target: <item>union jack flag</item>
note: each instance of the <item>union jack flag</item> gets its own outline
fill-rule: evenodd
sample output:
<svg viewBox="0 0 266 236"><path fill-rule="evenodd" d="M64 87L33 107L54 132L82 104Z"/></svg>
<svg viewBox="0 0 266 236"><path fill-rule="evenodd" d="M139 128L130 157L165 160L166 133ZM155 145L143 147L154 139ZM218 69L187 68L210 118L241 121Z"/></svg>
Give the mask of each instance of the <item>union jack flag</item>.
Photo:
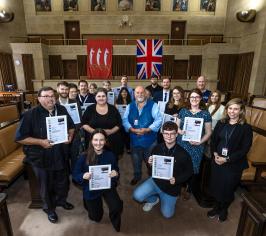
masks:
<svg viewBox="0 0 266 236"><path fill-rule="evenodd" d="M138 79L145 79L149 78L153 75L158 75L156 76L160 77L162 68L162 55L163 49L162 44L162 40L152 39L140 39L142 40L137 40L137 73Z"/></svg>

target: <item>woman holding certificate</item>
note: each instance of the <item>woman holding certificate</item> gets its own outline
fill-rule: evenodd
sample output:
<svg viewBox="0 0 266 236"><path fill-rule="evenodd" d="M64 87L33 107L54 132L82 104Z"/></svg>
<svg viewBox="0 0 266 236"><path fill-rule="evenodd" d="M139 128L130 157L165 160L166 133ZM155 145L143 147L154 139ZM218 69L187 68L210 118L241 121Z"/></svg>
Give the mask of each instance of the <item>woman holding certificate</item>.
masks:
<svg viewBox="0 0 266 236"><path fill-rule="evenodd" d="M188 104L187 108L183 108L179 113L177 121L179 127L179 131L178 131L181 135L177 137L177 143L185 149L190 155L193 164L194 174L189 182L183 195L183 200L189 199L192 185L194 181L196 176L199 172L201 162L203 155L205 142L210 138L212 130L211 129L211 125L212 119L210 113L206 109L205 103L202 100L202 93L198 88L191 90L188 96Z"/></svg>
<svg viewBox="0 0 266 236"><path fill-rule="evenodd" d="M99 88L96 93L95 98L97 103L88 107L85 112L82 118L82 122L84 130L90 135L96 128L100 128L104 129L108 136L108 143L111 150L113 151L117 158L123 154L124 144L120 130L122 125L122 120L120 115L115 106L111 105L107 103L107 93L105 89Z"/></svg>
<svg viewBox="0 0 266 236"><path fill-rule="evenodd" d="M91 139L87 153L82 154L78 159L73 174L74 179L83 186L83 195L84 201L89 218L93 221L100 222L103 215L103 205L102 198L104 199L109 209L109 217L113 226L118 233L120 231L121 219L121 215L123 208L123 203L116 190L118 174L119 176L117 161L113 153L104 149L107 139L107 135L105 131L101 129L95 129L91 135Z"/></svg>
<svg viewBox="0 0 266 236"><path fill-rule="evenodd" d="M228 102L225 107L225 117L219 121L215 127L211 142L211 149L214 157L212 163L210 185L210 191L216 201L215 207L210 211L207 214L209 218L215 218L217 215L220 222L227 220L228 208L234 199L234 193L241 179L243 169L249 168L246 156L252 144L252 139L253 135L251 126L245 122L245 106L241 99L235 98Z"/></svg>

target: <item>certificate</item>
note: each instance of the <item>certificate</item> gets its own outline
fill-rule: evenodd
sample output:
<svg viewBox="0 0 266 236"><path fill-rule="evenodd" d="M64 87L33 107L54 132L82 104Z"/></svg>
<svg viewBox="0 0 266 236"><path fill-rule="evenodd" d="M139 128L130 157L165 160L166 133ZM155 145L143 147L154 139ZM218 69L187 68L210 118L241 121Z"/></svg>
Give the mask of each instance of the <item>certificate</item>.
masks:
<svg viewBox="0 0 266 236"><path fill-rule="evenodd" d="M112 105L116 104L115 103L115 96L114 92L108 92L107 95L107 102Z"/></svg>
<svg viewBox="0 0 266 236"><path fill-rule="evenodd" d="M81 106L82 116L86 110L88 106L95 104L93 103L83 103L83 106Z"/></svg>
<svg viewBox="0 0 266 236"><path fill-rule="evenodd" d="M168 180L172 178L173 177L173 173L174 157L157 155L153 155L152 170L152 176L153 178L164 179Z"/></svg>
<svg viewBox="0 0 266 236"><path fill-rule="evenodd" d="M172 122L176 122L177 118L177 117L167 114L164 114L163 117L163 124L166 122L171 121Z"/></svg>
<svg viewBox="0 0 266 236"><path fill-rule="evenodd" d="M52 144L56 144L63 143L68 141L67 124L67 116L65 115L60 116L46 117L46 123L47 135L47 139L51 141Z"/></svg>
<svg viewBox="0 0 266 236"><path fill-rule="evenodd" d="M119 113L120 113L121 117L123 118L125 112L127 107L127 105L116 105Z"/></svg>
<svg viewBox="0 0 266 236"><path fill-rule="evenodd" d="M183 128L183 129L185 132L183 136L182 135L182 140L185 141L191 141L200 142L202 134L203 124L204 121L203 118L197 118L189 117L185 117Z"/></svg>
<svg viewBox="0 0 266 236"><path fill-rule="evenodd" d="M110 189L111 187L111 179L110 175L111 171L111 165L96 165L94 166L89 166L89 173L91 173L91 178L89 181L89 186L90 190L95 190Z"/></svg>
<svg viewBox="0 0 266 236"><path fill-rule="evenodd" d="M64 105L72 119L74 123L74 124L78 124L81 123L79 112L78 108L77 103L72 103L70 104L66 104Z"/></svg>
<svg viewBox="0 0 266 236"><path fill-rule="evenodd" d="M158 101L159 110L163 115L165 111L166 102L160 101Z"/></svg>

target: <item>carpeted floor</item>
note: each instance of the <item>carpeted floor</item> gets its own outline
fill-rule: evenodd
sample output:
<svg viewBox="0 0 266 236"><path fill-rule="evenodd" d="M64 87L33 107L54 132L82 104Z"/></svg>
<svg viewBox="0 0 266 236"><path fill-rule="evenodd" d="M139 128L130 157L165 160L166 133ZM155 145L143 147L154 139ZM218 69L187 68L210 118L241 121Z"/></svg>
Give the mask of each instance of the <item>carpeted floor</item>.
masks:
<svg viewBox="0 0 266 236"><path fill-rule="evenodd" d="M118 189L120 196L124 202L124 211L122 217L122 225L120 235L139 236L171 235L194 236L203 236L207 235L216 236L225 236L235 235L239 219L241 207L241 202L240 197L236 196L236 199L229 210L229 217L227 221L222 223L218 222L217 219L208 219L206 216L208 209L201 208L196 202L194 197L187 201L177 200L176 215L171 219L164 219L160 213L159 205L155 206L153 210L147 213L142 211L142 206L131 199L133 188L129 183L132 177L132 167L129 155L125 155L120 162L121 175L120 184ZM28 182L21 177L7 190L8 196L8 207L14 234L16 236L81 236L85 235L98 236L108 236L117 235L109 222L108 211L105 207L105 213L102 222L98 224L92 222L88 219L87 214L83 207L82 196L82 191L72 185L70 191L68 201L75 205L75 209L71 211L67 211L61 208L56 209L60 221L56 224L51 224L42 210L28 208L30 197Z"/></svg>

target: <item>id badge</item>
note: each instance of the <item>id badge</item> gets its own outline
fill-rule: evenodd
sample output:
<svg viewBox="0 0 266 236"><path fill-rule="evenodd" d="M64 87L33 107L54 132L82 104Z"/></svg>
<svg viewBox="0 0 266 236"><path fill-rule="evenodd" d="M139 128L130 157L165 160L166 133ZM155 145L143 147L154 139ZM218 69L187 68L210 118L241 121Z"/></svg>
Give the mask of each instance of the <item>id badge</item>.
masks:
<svg viewBox="0 0 266 236"><path fill-rule="evenodd" d="M223 156L227 157L228 153L228 149L226 148L222 148L222 156Z"/></svg>
<svg viewBox="0 0 266 236"><path fill-rule="evenodd" d="M134 120L134 126L138 126L138 120Z"/></svg>

